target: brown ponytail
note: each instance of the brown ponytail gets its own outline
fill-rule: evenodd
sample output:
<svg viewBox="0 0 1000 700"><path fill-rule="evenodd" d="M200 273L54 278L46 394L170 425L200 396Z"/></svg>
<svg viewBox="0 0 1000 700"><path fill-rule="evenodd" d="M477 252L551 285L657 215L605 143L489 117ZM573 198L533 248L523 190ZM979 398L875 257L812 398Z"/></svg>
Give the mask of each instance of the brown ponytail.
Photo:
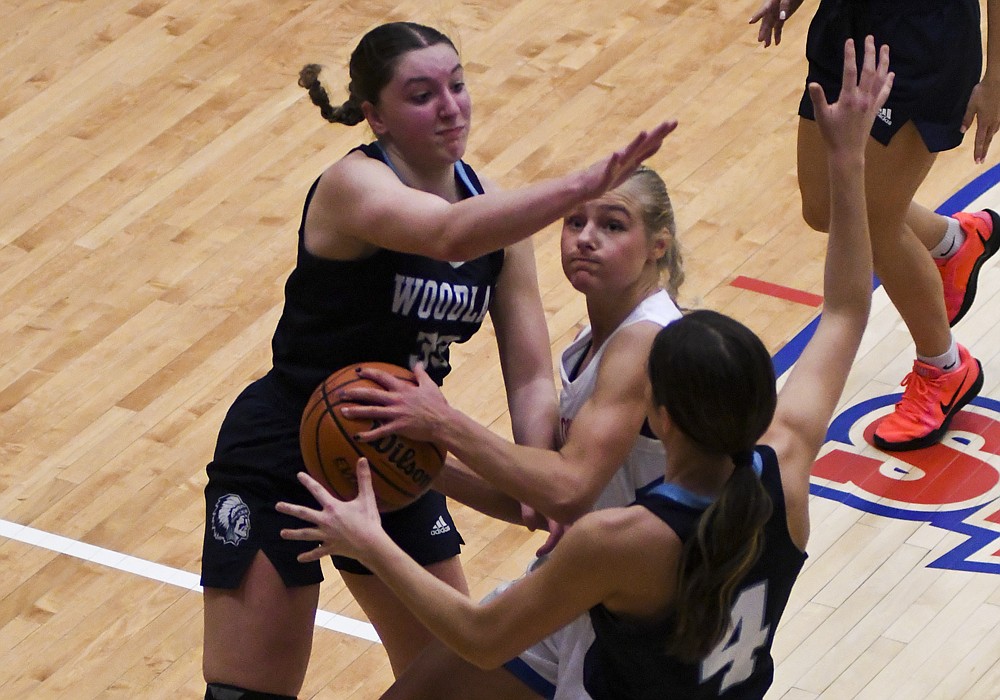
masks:
<svg viewBox="0 0 1000 700"><path fill-rule="evenodd" d="M756 562L763 548L763 529L772 512L772 502L749 461L740 461L736 466L721 495L700 517L696 534L685 543L678 571L678 585L674 606L675 627L667 647L668 653L685 661L694 662L706 657L727 631L733 597L736 588Z"/></svg>
<svg viewBox="0 0 1000 700"><path fill-rule="evenodd" d="M744 325L724 315L707 309L691 312L660 331L654 341L648 364L654 404L665 408L673 424L697 447L710 455L731 455L734 469L718 499L700 517L696 533L685 542L678 570L678 582L674 610L675 623L666 645L670 653L685 661L695 661L705 657L726 633L734 590L759 557L763 544L763 529L774 507L753 467L753 448L773 418L776 405L775 374L769 353L758 337Z"/></svg>

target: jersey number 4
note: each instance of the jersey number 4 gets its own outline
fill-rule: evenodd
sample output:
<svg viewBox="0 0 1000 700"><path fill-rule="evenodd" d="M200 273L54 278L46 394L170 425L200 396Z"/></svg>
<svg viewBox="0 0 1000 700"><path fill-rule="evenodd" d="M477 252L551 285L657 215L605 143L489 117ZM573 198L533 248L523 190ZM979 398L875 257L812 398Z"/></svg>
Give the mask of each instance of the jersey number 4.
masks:
<svg viewBox="0 0 1000 700"><path fill-rule="evenodd" d="M721 681L720 692L724 692L729 688L748 679L754 670L756 650L766 645L771 627L765 621L767 586L765 581L741 590L732 607L729 628L718 645L701 663L701 682L703 683L720 672L725 671Z"/></svg>

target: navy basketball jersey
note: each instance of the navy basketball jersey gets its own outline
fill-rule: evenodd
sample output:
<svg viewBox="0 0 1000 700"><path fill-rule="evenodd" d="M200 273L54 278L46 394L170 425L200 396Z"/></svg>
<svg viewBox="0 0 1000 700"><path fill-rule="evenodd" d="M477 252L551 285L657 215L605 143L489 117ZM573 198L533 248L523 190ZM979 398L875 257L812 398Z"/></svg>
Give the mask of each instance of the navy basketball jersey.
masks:
<svg viewBox="0 0 1000 700"><path fill-rule="evenodd" d="M407 367L420 360L433 380L440 385L450 370L449 345L467 340L480 328L488 309L504 256L502 250L459 264L383 249L364 259L341 261L313 256L304 246L305 215L318 183L318 178L307 195L298 236L297 264L285 284L285 304L272 341L273 361L272 375L276 375L303 400L334 371L355 362L380 361ZM470 167L460 161L454 167L459 190L466 198L484 192L481 183ZM380 147L375 143L356 149L393 167Z"/></svg>
<svg viewBox="0 0 1000 700"><path fill-rule="evenodd" d="M746 700L763 698L773 679L773 662L770 651L775 631L795 580L807 556L793 544L787 529L786 514L776 455L769 446L757 446L753 460L774 506L772 515L765 527L765 544L761 556L734 594L729 629L715 649L700 663L686 663L664 653L671 620L645 625L618 618L603 606L597 606L589 612L597 638L585 657L584 687L594 700L668 700L672 698L687 700L715 699ZM666 482L639 496L635 501L665 521L683 542L694 535L699 517L709 504L708 500Z"/></svg>

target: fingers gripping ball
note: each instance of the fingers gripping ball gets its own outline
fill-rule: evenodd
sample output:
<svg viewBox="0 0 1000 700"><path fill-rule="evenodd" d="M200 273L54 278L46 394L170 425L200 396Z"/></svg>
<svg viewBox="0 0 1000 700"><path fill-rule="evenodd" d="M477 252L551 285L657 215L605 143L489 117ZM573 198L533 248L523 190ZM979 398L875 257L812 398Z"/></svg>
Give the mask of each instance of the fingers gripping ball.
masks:
<svg viewBox="0 0 1000 700"><path fill-rule="evenodd" d="M399 509L411 503L428 491L443 465L446 452L433 443L413 440L397 435L390 435L369 443L356 440L354 436L376 426L378 422L368 419L347 419L341 412L342 407L351 404L338 398L338 393L345 388L380 387L376 382L359 376L356 371L362 367L378 369L415 383L412 372L399 366L377 362L367 362L348 366L333 373L314 391L303 413L300 428L300 446L307 471L340 500L351 500L357 495L356 462L361 457L366 457L370 464L373 488L379 510L385 512Z"/></svg>

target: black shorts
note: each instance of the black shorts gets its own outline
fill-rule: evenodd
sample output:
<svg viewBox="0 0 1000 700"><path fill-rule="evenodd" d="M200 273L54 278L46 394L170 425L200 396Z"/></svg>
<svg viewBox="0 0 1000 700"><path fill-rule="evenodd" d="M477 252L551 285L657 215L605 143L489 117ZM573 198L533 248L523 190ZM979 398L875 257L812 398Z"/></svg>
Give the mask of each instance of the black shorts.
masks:
<svg viewBox="0 0 1000 700"><path fill-rule="evenodd" d="M203 545L201 585L208 587L236 589L257 552L262 550L278 571L287 587L316 584L324 580L319 562L298 563L297 555L314 547L316 543L284 540L280 536L280 529L304 527L304 522L276 511L274 505L278 500L317 507L315 500L298 481L295 474L305 470L299 446L298 429L304 402L296 401L269 375L248 386L232 405L220 429L214 459L207 467L206 522ZM417 562L425 566L457 556L464 543L447 508L445 497L433 490L412 505L383 516L383 528ZM352 559L333 557L336 568L354 573L371 574L363 565Z"/></svg>
<svg viewBox="0 0 1000 700"><path fill-rule="evenodd" d="M890 48L890 69L896 73L892 92L873 125L871 136L885 146L905 123L913 121L929 151L937 152L956 148L962 142L961 123L973 89L980 81L982 66L980 11L978 0L822 0L809 28L806 51L809 67L807 81L820 83L830 103L839 97L843 66L843 45L847 38L854 37L860 67L864 37L873 34L877 47L887 43ZM806 90L799 105L799 115L810 120L815 119L811 101Z"/></svg>

